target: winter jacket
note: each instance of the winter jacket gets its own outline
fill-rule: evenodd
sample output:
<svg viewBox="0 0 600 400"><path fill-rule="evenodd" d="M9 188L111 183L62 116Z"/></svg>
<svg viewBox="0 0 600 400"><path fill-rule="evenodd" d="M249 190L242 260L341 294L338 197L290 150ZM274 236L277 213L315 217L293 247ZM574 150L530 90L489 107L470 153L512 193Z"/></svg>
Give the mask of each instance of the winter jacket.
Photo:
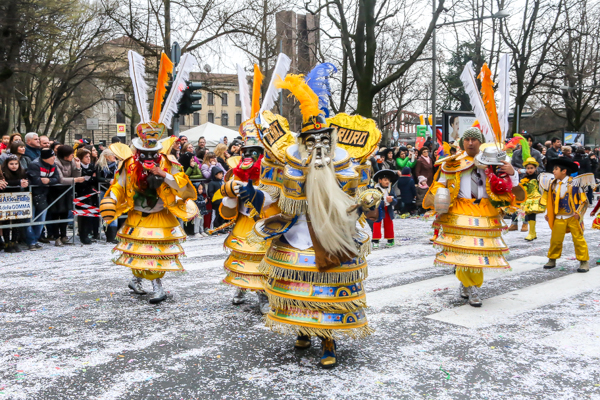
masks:
<svg viewBox="0 0 600 400"><path fill-rule="evenodd" d="M219 192L221 187L224 183L223 179L217 179L216 176L219 172L222 172L222 169L217 166L214 166L211 171L211 180L208 184L207 187L207 192L208 198L212 201L214 201L218 199L213 200L215 193Z"/></svg>
<svg viewBox="0 0 600 400"><path fill-rule="evenodd" d="M424 157L418 157L416 165L415 172L416 176L423 176L427 178L427 182L428 186L431 186L433 182L434 169L433 168L433 162L429 163L422 158ZM414 180L413 183L414 186Z"/></svg>
<svg viewBox="0 0 600 400"><path fill-rule="evenodd" d="M212 178L212 174L211 171L213 167L212 165L202 164L201 169L202 175L203 175L205 179L210 179ZM220 166L221 165L217 163L216 167L217 166L222 169L225 174L226 171Z"/></svg>
<svg viewBox="0 0 600 400"><path fill-rule="evenodd" d="M518 149L513 152L511 162L512 166L516 169L523 169L522 149ZM539 165L537 168L538 173L544 172L544 167L542 155L537 149L530 148L530 152L531 156L535 158ZM520 174L521 178L525 174Z"/></svg>
<svg viewBox="0 0 600 400"><path fill-rule="evenodd" d="M75 161L66 161L57 157L55 163L55 165L60 175L60 183L66 185L72 185L74 182L74 178L81 177L81 168L78 169L76 166Z"/></svg>
<svg viewBox="0 0 600 400"><path fill-rule="evenodd" d="M402 170L404 167L408 167L412 169L415 168L416 164L416 158L414 161L410 161L410 157L406 156L403 160L402 158L397 158L396 161L397 167L398 170Z"/></svg>
<svg viewBox="0 0 600 400"><path fill-rule="evenodd" d="M8 186L12 188L5 188L4 190L0 190L0 192L15 192L24 191L27 189L21 188L15 188L20 187L22 179L27 179L27 174L22 168L14 172L10 170L4 165L2 165L2 169L0 175L0 180L4 179L7 183L7 187Z"/></svg>
<svg viewBox="0 0 600 400"><path fill-rule="evenodd" d="M203 179L204 177L203 173L202 172L198 167L198 165L193 166L195 167L188 167L185 171L186 175L191 179Z"/></svg>
<svg viewBox="0 0 600 400"><path fill-rule="evenodd" d="M71 210L71 204L73 200L73 192L71 186L58 186L50 188L48 196L48 203L51 203L58 199L54 205L50 209L51 213L61 214ZM74 178L81 177L81 169L77 169L74 161L66 161L63 159L57 158L55 162L56 169L59 175L59 181L61 185L70 185L74 184Z"/></svg>
<svg viewBox="0 0 600 400"><path fill-rule="evenodd" d="M225 171L228 171L230 168L225 159L221 158L222 157L217 157L217 162L222 166Z"/></svg>
<svg viewBox="0 0 600 400"><path fill-rule="evenodd" d="M573 157L573 161L578 163L580 168L579 169L578 174L581 174L593 172L591 162L589 158L585 155L581 155L577 154Z"/></svg>
<svg viewBox="0 0 600 400"><path fill-rule="evenodd" d="M21 166L25 172L26 171L27 171L29 165L32 160L30 158L19 155L18 155ZM1 166L11 153L8 149L6 152L1 154L0 157L0 164Z"/></svg>
<svg viewBox="0 0 600 400"><path fill-rule="evenodd" d="M555 147L550 147L549 149L548 147L546 154L547 164L546 168L547 172L552 172L551 168L553 168L552 163L553 160L558 158L559 156L558 151L553 148Z"/></svg>
<svg viewBox="0 0 600 400"><path fill-rule="evenodd" d="M400 193L400 198L402 202L406 204L412 204L415 200L416 194L416 190L414 181L411 176L400 176L395 184Z"/></svg>
<svg viewBox="0 0 600 400"><path fill-rule="evenodd" d="M101 183L110 183L114 178L117 171L118 164L116 162L112 162L107 164L107 166L103 168L97 167L97 181Z"/></svg>
<svg viewBox="0 0 600 400"><path fill-rule="evenodd" d="M28 157L30 162L40 157L41 153L41 149L39 148L34 148L28 145L26 145L26 148L24 156Z"/></svg>
<svg viewBox="0 0 600 400"><path fill-rule="evenodd" d="M416 205L418 208L422 208L423 201L426 195L429 190L429 187L425 188L422 188L418 186L416 188Z"/></svg>
<svg viewBox="0 0 600 400"><path fill-rule="evenodd" d="M55 185L60 183L60 175L56 170L56 166L48 164L41 159L37 158L29 164L27 172L30 185L39 186L32 188L32 193L34 196L40 194L48 194L50 184L51 185ZM48 178L50 183L46 184L42 183L41 178Z"/></svg>

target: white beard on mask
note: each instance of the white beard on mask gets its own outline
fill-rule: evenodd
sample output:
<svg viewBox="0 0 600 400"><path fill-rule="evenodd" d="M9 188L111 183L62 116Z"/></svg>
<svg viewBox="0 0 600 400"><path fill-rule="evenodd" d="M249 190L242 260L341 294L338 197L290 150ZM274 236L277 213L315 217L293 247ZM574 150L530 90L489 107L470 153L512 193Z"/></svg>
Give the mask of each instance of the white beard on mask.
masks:
<svg viewBox="0 0 600 400"><path fill-rule="evenodd" d="M330 254L341 256L356 256L358 252L353 237L356 231L356 219L353 213L348 216L346 210L355 203L339 186L335 173L333 162L320 169L315 168L313 157L309 165L306 180L306 194L310 219L316 238L322 247Z"/></svg>

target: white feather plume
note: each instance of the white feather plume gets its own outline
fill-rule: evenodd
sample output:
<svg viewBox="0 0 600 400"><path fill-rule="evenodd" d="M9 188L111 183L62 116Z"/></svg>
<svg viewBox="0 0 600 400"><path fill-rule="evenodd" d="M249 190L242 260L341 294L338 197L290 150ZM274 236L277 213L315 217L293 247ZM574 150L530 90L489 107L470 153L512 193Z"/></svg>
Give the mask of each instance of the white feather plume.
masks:
<svg viewBox="0 0 600 400"><path fill-rule="evenodd" d="M510 78L511 54L503 54L500 59L499 66L498 89L500 96L500 100L498 112L498 116L502 137L502 141L506 139L510 127L508 122L510 109Z"/></svg>
<svg viewBox="0 0 600 400"><path fill-rule="evenodd" d="M479 90L475 78L475 73L472 65L472 61L469 61L465 67L460 77L461 80L466 93L469 97L472 108L478 121L485 139L489 143L497 142L492 128Z"/></svg>
<svg viewBox="0 0 600 400"><path fill-rule="evenodd" d="M149 87L145 80L145 59L135 51L129 50L128 52L129 68L130 77L132 81L133 90L137 108L140 116L140 122L143 123L149 122L151 118L150 115L148 103L148 93Z"/></svg>
<svg viewBox="0 0 600 400"><path fill-rule="evenodd" d="M275 87L275 82L278 77L283 80L287 74L290 68L291 64L291 60L288 56L283 53L280 53L277 60L270 82L269 86L266 92L259 112L261 113L266 110L270 110L275 104L277 100L280 89Z"/></svg>
<svg viewBox="0 0 600 400"><path fill-rule="evenodd" d="M176 77L169 94L163 106L158 122L165 124L167 128L171 128L172 117L178 112L178 102L180 101L187 86L186 82L189 78L190 73L196 62L195 57L189 53L185 53L180 60Z"/></svg>
<svg viewBox="0 0 600 400"><path fill-rule="evenodd" d="M250 115L251 111L251 102L250 91L247 79L247 75L241 66L237 63L237 71L239 90L240 101L242 110L242 121L246 121L252 117Z"/></svg>

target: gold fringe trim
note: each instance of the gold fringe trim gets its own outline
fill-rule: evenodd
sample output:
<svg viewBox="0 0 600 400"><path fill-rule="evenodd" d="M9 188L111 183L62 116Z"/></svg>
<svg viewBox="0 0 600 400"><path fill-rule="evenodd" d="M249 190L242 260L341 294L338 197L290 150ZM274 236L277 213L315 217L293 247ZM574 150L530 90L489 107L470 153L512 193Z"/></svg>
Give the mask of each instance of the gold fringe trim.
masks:
<svg viewBox="0 0 600 400"><path fill-rule="evenodd" d="M478 267L459 265L447 263L437 260L434 261L434 266L438 267L442 267L457 268L455 269L467 272L478 273L483 272L484 269L486 273L495 272L508 272L513 270L510 266L506 267Z"/></svg>
<svg viewBox="0 0 600 400"><path fill-rule="evenodd" d="M249 245L254 246L258 246L259 251L260 250L265 249L266 238L259 236L253 228L248 234L248 235L245 240ZM280 236L281 235L278 235L273 238Z"/></svg>
<svg viewBox="0 0 600 400"><path fill-rule="evenodd" d="M353 284L366 279L368 268L366 265L359 269L348 272L330 272L308 271L300 271L284 268L270 264L265 257L258 266L259 271L270 278L295 282L319 284L344 284L342 285Z"/></svg>
<svg viewBox="0 0 600 400"><path fill-rule="evenodd" d="M224 270L228 275L233 276L237 278L244 278L255 277L259 280L264 280L265 276L261 274L246 274L235 272L231 270L224 266Z"/></svg>
<svg viewBox="0 0 600 400"><path fill-rule="evenodd" d="M172 259L177 259L181 257L185 257L185 253L182 253L171 255L160 256L144 255L133 253L132 253L121 251L122 254L138 259L159 259L163 260ZM119 251L121 250L116 250Z"/></svg>
<svg viewBox="0 0 600 400"><path fill-rule="evenodd" d="M283 309L293 308L298 307L310 310L329 312L351 312L366 308L366 298L352 300L345 302L332 302L322 301L324 302L302 300L290 299L282 297L266 292L269 299L269 304L273 307Z"/></svg>
<svg viewBox="0 0 600 400"><path fill-rule="evenodd" d="M116 238L119 242L130 243L148 244L152 244L157 245L155 244L165 245L178 244L183 243L187 241L187 237L181 238L182 239L168 240L157 240L153 241L147 240L141 240L128 238L117 236Z"/></svg>
<svg viewBox="0 0 600 400"><path fill-rule="evenodd" d="M249 253L241 252L237 250L233 250L229 249L230 251L231 256L234 257L241 259L245 261L254 261L258 262L262 260L264 257L264 253Z"/></svg>
<svg viewBox="0 0 600 400"><path fill-rule="evenodd" d="M306 200L298 200L289 198L285 196L281 196L278 204L281 211L287 214L292 215L308 214L308 205Z"/></svg>
<svg viewBox="0 0 600 400"><path fill-rule="evenodd" d="M355 198L357 198L365 191L369 189L368 185L364 185L366 186L359 187L356 189L356 193Z"/></svg>
<svg viewBox="0 0 600 400"><path fill-rule="evenodd" d="M317 337L336 340L337 339L345 338L362 339L374 333L376 331L367 325L358 328L342 329L334 329L316 328L289 324L273 320L265 316L265 325L274 332L281 334L292 335L307 335L313 337Z"/></svg>
<svg viewBox="0 0 600 400"><path fill-rule="evenodd" d="M357 258L357 264L362 258L362 260L366 260L367 256L371 254L372 250L372 245L371 240L366 241L368 242L363 243L359 246Z"/></svg>
<svg viewBox="0 0 600 400"><path fill-rule="evenodd" d="M470 249L466 249L448 246L440 244L434 243L433 248L439 251L446 251L452 253L480 256L494 256L503 257L509 254L511 252L508 248L501 250L487 250L484 248Z"/></svg>
<svg viewBox="0 0 600 400"><path fill-rule="evenodd" d="M260 183L258 187L258 189L270 195L273 201L277 202L280 197L281 191L280 187L270 185L266 185L262 183Z"/></svg>
<svg viewBox="0 0 600 400"><path fill-rule="evenodd" d="M445 225L441 225L441 230L445 233L468 236L483 237L500 237L504 230L504 228L500 229L491 230L477 229L469 229L461 228L449 227Z"/></svg>

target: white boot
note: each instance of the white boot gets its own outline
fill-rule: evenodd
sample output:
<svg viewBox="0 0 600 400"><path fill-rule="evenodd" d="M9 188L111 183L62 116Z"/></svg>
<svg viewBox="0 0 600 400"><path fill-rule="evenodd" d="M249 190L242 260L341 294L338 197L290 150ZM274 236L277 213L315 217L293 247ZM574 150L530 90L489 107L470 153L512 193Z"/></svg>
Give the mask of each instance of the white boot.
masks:
<svg viewBox="0 0 600 400"><path fill-rule="evenodd" d="M246 299L245 300L246 291L240 288L237 288L236 292L232 300L232 304L235 305L239 305L244 303Z"/></svg>
<svg viewBox="0 0 600 400"><path fill-rule="evenodd" d="M157 304L167 299L167 296L162 286L161 280L162 279L158 278L152 281L153 287L154 295L149 301L150 304Z"/></svg>
<svg viewBox="0 0 600 400"><path fill-rule="evenodd" d="M469 293L468 288L465 287L461 281L460 283L459 290L459 294L461 298L466 299L470 298L469 297Z"/></svg>
<svg viewBox="0 0 600 400"><path fill-rule="evenodd" d="M129 283L128 286L135 294L143 295L147 293L143 288L142 283L142 278L134 277L133 277Z"/></svg>
<svg viewBox="0 0 600 400"><path fill-rule="evenodd" d="M257 292L259 303L259 308L262 314L264 315L269 313L270 309L269 301L267 295L263 292Z"/></svg>
<svg viewBox="0 0 600 400"><path fill-rule="evenodd" d="M480 307L482 306L482 302L479 296L478 286L471 286L466 289L469 293L469 304L474 307Z"/></svg>

